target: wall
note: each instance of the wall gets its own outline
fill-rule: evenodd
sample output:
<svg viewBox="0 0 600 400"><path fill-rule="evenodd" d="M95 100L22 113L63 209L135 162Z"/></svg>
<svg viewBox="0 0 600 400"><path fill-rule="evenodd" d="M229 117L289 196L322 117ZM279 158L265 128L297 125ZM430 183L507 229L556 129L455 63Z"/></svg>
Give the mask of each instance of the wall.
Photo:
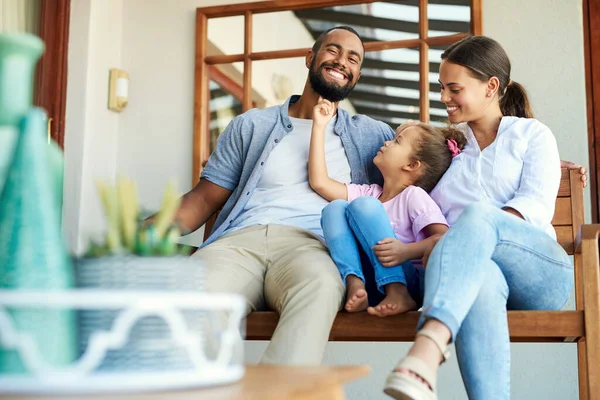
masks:
<svg viewBox="0 0 600 400"><path fill-rule="evenodd" d="M177 177L182 191L191 188L191 161L195 7L234 3L225 0L77 0L72 3L73 12L83 18L72 18L66 144L68 166L65 199L67 223L75 236L96 225L98 211L92 179L96 176L114 176L117 170L131 176L139 185L140 197L146 207L155 208L160 204L161 191L170 177ZM530 93L538 118L550 126L557 138L562 157L587 164L587 145L583 64L581 3L577 0L483 0L484 32L502 42L513 62L513 78L526 86ZM573 399L577 397L575 347L571 345L513 344L512 399ZM348 386L348 399L384 399L380 391L386 374L407 348L407 344L331 343L327 349L325 362L331 364L371 364L373 371L370 376ZM110 66L120 66L131 73L130 104L120 116L106 111L106 83ZM443 399L466 399L454 357L441 371L439 386ZM246 345L248 361L257 361L266 344L257 342Z"/></svg>
<svg viewBox="0 0 600 400"><path fill-rule="evenodd" d="M100 178L114 180L117 164L119 121L118 114L108 111L107 107L109 68L120 66L121 60L122 26L122 0L78 0L71 2L69 56L69 72L67 86L66 126L65 135L65 172L64 205L65 232L72 250L79 252L84 250L90 237L95 237L103 231L104 221L95 187L95 180Z"/></svg>

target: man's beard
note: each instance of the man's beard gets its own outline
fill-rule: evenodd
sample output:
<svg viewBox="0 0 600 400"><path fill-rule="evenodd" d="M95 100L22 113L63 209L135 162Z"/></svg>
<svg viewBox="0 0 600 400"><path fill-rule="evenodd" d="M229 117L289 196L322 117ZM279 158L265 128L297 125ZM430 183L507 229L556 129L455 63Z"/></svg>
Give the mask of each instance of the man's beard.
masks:
<svg viewBox="0 0 600 400"><path fill-rule="evenodd" d="M326 68L336 68L331 65L324 63L317 69L315 69L315 62L314 58L309 71L309 81L313 90L326 100L333 102L338 102L348 97L351 91L354 89L355 83L352 83L353 79L352 72L344 71L348 78L348 83L344 86L340 86L334 83L331 83L325 80L322 71Z"/></svg>

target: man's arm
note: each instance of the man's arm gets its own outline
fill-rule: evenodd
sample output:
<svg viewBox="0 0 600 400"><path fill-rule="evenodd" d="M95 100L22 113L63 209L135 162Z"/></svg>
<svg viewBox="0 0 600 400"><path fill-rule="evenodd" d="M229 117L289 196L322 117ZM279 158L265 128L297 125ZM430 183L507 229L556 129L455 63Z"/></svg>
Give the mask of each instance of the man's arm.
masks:
<svg viewBox="0 0 600 400"><path fill-rule="evenodd" d="M184 234L195 231L207 221L211 215L212 215L222 207L228 199L232 192L229 190L202 178L196 186L182 197L180 207L174 219L180 226Z"/></svg>

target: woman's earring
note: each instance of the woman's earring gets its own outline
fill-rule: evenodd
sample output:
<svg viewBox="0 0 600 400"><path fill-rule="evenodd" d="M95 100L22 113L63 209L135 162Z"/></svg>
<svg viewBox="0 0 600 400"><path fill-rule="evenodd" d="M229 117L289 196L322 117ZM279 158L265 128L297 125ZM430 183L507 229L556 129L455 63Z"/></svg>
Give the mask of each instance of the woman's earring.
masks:
<svg viewBox="0 0 600 400"><path fill-rule="evenodd" d="M487 92L487 97L491 97L491 92Z"/></svg>

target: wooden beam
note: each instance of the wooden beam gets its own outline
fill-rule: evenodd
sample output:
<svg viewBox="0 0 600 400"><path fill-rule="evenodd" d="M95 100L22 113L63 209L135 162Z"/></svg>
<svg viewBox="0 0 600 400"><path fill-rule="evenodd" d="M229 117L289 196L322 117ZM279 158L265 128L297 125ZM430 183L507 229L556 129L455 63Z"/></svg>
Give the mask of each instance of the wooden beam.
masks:
<svg viewBox="0 0 600 400"><path fill-rule="evenodd" d="M419 5L419 36L421 43L419 50L420 58L419 64L420 106L420 121L427 123L429 122L429 109L430 105L429 98L429 45L427 42L429 27L428 12L428 0L420 0Z"/></svg>
<svg viewBox="0 0 600 400"><path fill-rule="evenodd" d="M429 46L432 47L437 46L435 47L442 46L448 46L455 43L464 38L471 35L467 33L458 33L452 35L444 36L428 37L426 41Z"/></svg>
<svg viewBox="0 0 600 400"><path fill-rule="evenodd" d="M358 85L352 92L349 97L351 101L355 99L358 100L362 100L380 104L393 104L409 106L420 106L420 100L389 95L366 91L361 90ZM438 101L429 101L432 108L444 109L446 108L444 104Z"/></svg>
<svg viewBox="0 0 600 400"><path fill-rule="evenodd" d="M387 87L395 87L405 89L419 90L419 81L414 81L388 78L377 76L370 76L363 73L360 78L358 85L366 84ZM430 92L439 92L441 87L439 83L429 82L429 88Z"/></svg>
<svg viewBox="0 0 600 400"><path fill-rule="evenodd" d="M358 114L362 114L370 116L376 119L380 119L377 117L383 117L387 119L394 118L417 120L419 117L418 110L413 113L404 111L389 110L389 109L373 107L365 106L355 105L355 109Z"/></svg>
<svg viewBox="0 0 600 400"><path fill-rule="evenodd" d="M251 60L255 61L287 58L302 57L306 56L310 48L299 48L295 49L281 50L252 53L249 56ZM406 40L370 42L365 43L365 51L380 51L404 48L418 48L421 43L421 39L410 39ZM210 65L238 62L245 62L245 54L235 54L233 55L221 55L205 56L205 62ZM470 34L462 33L447 36L433 37L425 39L430 46L437 46L450 45ZM418 71L418 66L415 70Z"/></svg>
<svg viewBox="0 0 600 400"><path fill-rule="evenodd" d="M295 15L301 19L309 19L319 21L331 22L337 25L346 25L354 27L359 27L383 29L400 32L417 34L419 30L418 22L414 22L399 20L392 18L388 18L376 17L372 15L329 9L308 9L295 11ZM321 32L314 31L319 34Z"/></svg>
<svg viewBox="0 0 600 400"><path fill-rule="evenodd" d="M471 33L476 36L483 35L482 6L482 0L471 0Z"/></svg>
<svg viewBox="0 0 600 400"><path fill-rule="evenodd" d="M197 8L209 18L224 17L240 15L244 15L247 10L255 14L271 12L290 11L314 8L323 8L341 5L339 0L271 0L266 1L216 6ZM344 5L365 4L372 3L379 0L344 0Z"/></svg>
<svg viewBox="0 0 600 400"><path fill-rule="evenodd" d="M361 27L379 29L383 29L405 33L419 34L419 23L389 18L377 17L372 15L349 12L330 9L308 9L304 10L295 11L295 15L301 19L330 22L341 25L347 25L355 27ZM429 20L430 29L438 31L457 32L462 32L466 33L470 32L470 23L461 21L437 20ZM310 29L318 36L322 31Z"/></svg>
<svg viewBox="0 0 600 400"><path fill-rule="evenodd" d="M584 52L584 59L586 88L587 110L588 147L590 172L589 173L590 183L592 218L592 222L600 222L600 113L596 111L600 105L600 6L597 1L583 0Z"/></svg>
<svg viewBox="0 0 600 400"><path fill-rule="evenodd" d="M207 40L208 20L206 15L197 11L196 18L196 43L194 97L194 121L193 160L192 188L198 183L202 167L202 163L208 159L210 151L209 146L210 137L208 130L208 95L209 91L208 84L208 74L207 65L204 61L207 49Z"/></svg>
<svg viewBox="0 0 600 400"><path fill-rule="evenodd" d="M246 111L252 108L252 60L249 55L252 53L252 11L246 11L245 14L244 51L244 60L243 83L243 94L244 94L242 102L243 110Z"/></svg>

